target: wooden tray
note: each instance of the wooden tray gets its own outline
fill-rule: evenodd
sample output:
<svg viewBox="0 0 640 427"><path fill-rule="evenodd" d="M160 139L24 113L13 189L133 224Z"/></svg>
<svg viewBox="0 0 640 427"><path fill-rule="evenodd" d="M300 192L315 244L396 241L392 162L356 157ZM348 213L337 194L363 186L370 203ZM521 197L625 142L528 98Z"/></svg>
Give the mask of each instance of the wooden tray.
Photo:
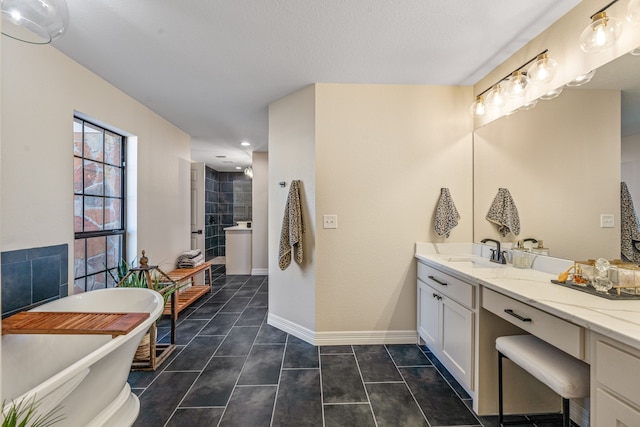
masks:
<svg viewBox="0 0 640 427"><path fill-rule="evenodd" d="M149 317L149 313L94 313L72 312L47 312L28 311L18 313L2 321L2 335L9 334L100 334L116 336L127 334Z"/></svg>

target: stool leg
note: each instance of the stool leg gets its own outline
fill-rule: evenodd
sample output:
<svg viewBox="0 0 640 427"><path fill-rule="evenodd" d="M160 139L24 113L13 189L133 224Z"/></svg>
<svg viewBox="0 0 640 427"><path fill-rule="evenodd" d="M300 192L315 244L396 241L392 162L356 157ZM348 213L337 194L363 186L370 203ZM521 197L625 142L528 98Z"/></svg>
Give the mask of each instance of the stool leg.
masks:
<svg viewBox="0 0 640 427"><path fill-rule="evenodd" d="M498 392L499 402L499 425L502 427L503 423L503 376L502 363L504 356L502 353L498 352L498 378L499 382L498 386L499 386Z"/></svg>
<svg viewBox="0 0 640 427"><path fill-rule="evenodd" d="M570 427L570 403L569 399L562 398L563 404L563 427Z"/></svg>

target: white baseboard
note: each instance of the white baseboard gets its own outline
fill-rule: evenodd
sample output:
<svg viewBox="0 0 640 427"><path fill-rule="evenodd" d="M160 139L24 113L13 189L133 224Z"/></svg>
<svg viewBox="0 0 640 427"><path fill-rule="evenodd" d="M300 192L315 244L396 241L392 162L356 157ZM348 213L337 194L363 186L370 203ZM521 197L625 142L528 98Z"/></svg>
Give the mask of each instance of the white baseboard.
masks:
<svg viewBox="0 0 640 427"><path fill-rule="evenodd" d="M315 333L311 330L289 321L271 313L268 313L267 322L268 324L277 328L309 343L314 345L314 335Z"/></svg>
<svg viewBox="0 0 640 427"><path fill-rule="evenodd" d="M315 335L315 345L358 345L403 344L415 344L417 341L417 331L413 330L401 331L347 331L325 332L317 332Z"/></svg>
<svg viewBox="0 0 640 427"><path fill-rule="evenodd" d="M415 344L418 338L417 331L413 330L399 331L346 331L324 332L316 332L289 321L271 313L268 313L267 323L301 339L311 344L320 346L333 345L362 345L385 344Z"/></svg>
<svg viewBox="0 0 640 427"><path fill-rule="evenodd" d="M268 268L253 268L251 271L251 275L260 275L260 276L264 275L268 275L269 271L268 272Z"/></svg>

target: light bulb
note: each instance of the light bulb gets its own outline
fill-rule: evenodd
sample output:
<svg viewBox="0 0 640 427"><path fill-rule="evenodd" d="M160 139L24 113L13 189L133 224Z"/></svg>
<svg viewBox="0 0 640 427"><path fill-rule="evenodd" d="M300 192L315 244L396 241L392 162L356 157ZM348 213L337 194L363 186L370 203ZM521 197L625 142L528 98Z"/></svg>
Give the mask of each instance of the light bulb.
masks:
<svg viewBox="0 0 640 427"><path fill-rule="evenodd" d="M555 98L559 96L562 92L564 88L565 87L560 87L552 90L542 95L539 99L546 100L554 99Z"/></svg>
<svg viewBox="0 0 640 427"><path fill-rule="evenodd" d="M601 12L596 14L592 17L592 21L584 30L580 37L580 47L585 52L598 52L613 46L622 32L622 24L620 20L614 17L607 17L606 12Z"/></svg>
<svg viewBox="0 0 640 427"><path fill-rule="evenodd" d="M507 81L506 86L506 92L507 96L514 98L518 98L524 96L530 80L522 71L515 71L512 75Z"/></svg>
<svg viewBox="0 0 640 427"><path fill-rule="evenodd" d="M627 9L626 20L634 25L640 25L640 0L631 0L628 5Z"/></svg>
<svg viewBox="0 0 640 427"><path fill-rule="evenodd" d="M506 105L506 97L502 88L501 84L499 83L490 90L487 95L487 103L489 107L500 109Z"/></svg>
<svg viewBox="0 0 640 427"><path fill-rule="evenodd" d="M592 79L595 74L595 69L583 74L578 76L573 80L567 83L566 85L570 87L576 87L581 86L587 83Z"/></svg>
<svg viewBox="0 0 640 427"><path fill-rule="evenodd" d="M550 82L554 78L558 65L556 61L548 57L546 53L542 53L537 58L527 70L527 74L531 82L535 84L545 84Z"/></svg>
<svg viewBox="0 0 640 427"><path fill-rule="evenodd" d="M481 117L485 115L487 110L483 95L478 95L475 101L471 104L470 111L472 116L477 117Z"/></svg>

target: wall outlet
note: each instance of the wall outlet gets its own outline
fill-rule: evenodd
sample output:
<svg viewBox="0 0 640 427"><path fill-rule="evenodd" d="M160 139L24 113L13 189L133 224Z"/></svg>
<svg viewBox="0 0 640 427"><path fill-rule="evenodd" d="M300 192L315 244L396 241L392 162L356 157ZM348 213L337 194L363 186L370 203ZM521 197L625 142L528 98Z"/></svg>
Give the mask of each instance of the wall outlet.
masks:
<svg viewBox="0 0 640 427"><path fill-rule="evenodd" d="M337 229L338 227L338 222L337 215L323 215L323 228L326 229Z"/></svg>
<svg viewBox="0 0 640 427"><path fill-rule="evenodd" d="M603 228L613 228L615 223L614 216L613 214L601 214L600 217L600 227Z"/></svg>

